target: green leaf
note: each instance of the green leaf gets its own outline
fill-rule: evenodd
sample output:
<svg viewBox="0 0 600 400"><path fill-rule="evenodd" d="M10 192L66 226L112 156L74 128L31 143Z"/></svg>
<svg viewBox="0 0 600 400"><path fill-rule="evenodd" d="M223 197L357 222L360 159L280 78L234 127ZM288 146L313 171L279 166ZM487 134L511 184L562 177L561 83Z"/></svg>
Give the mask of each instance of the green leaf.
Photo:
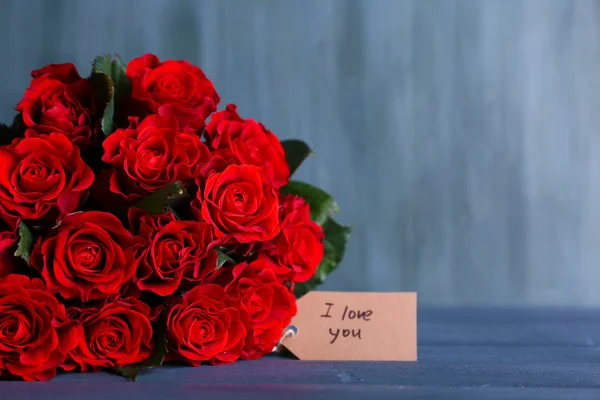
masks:
<svg viewBox="0 0 600 400"><path fill-rule="evenodd" d="M323 225L324 239L324 256L314 276L309 281L296 284L294 290L296 297L300 297L312 290L325 281L328 275L335 270L343 258L347 243L355 225L342 225L338 223L332 218L328 218Z"/></svg>
<svg viewBox="0 0 600 400"><path fill-rule="evenodd" d="M167 185L133 204L133 206L147 211L152 214L160 214L169 208L169 204L170 200L176 197L185 195L186 192L183 183L178 181Z"/></svg>
<svg viewBox="0 0 600 400"><path fill-rule="evenodd" d="M11 133L11 128L5 124L0 124L0 136L4 136Z"/></svg>
<svg viewBox="0 0 600 400"><path fill-rule="evenodd" d="M110 76L101 72L93 72L90 78L90 81L94 87L96 92L96 97L98 104L101 104L104 108L103 116L101 122L101 127L105 135L106 136L112 133L113 128L114 110L115 106L113 98L114 96L114 83Z"/></svg>
<svg viewBox="0 0 600 400"><path fill-rule="evenodd" d="M165 198L165 209L173 213L176 219L181 220L189 220L194 218L190 215L189 208L190 204L193 199L189 194L185 188L181 184L182 190L177 192L170 195Z"/></svg>
<svg viewBox="0 0 600 400"><path fill-rule="evenodd" d="M14 254L16 257L20 257L24 260L29 264L30 260L31 252L33 245L33 235L31 231L27 225L22 221L20 220L18 228L20 238L18 244L17 249Z"/></svg>
<svg viewBox="0 0 600 400"><path fill-rule="evenodd" d="M13 131L11 127L4 124L0 124L0 145L6 145L11 143L14 137L14 135Z"/></svg>
<svg viewBox="0 0 600 400"><path fill-rule="evenodd" d="M126 66L118 56L113 57L109 55L97 56L92 65L92 82L101 89L100 96L105 98L107 102L101 124L105 136L110 135L114 130L115 110L119 110L122 102L125 95L131 91L131 83L126 75ZM94 78L95 75L104 75L105 77ZM107 92L108 96L104 96Z"/></svg>
<svg viewBox="0 0 600 400"><path fill-rule="evenodd" d="M228 263L231 264L235 264L235 260L228 255L221 249L216 248L218 249L215 249L218 255L217 264L216 270L220 269L222 266Z"/></svg>
<svg viewBox="0 0 600 400"><path fill-rule="evenodd" d="M313 153L309 146L304 142L300 140L293 139L291 140L286 140L281 142L285 152L286 158L290 168L290 175L291 177L305 159Z"/></svg>
<svg viewBox="0 0 600 400"><path fill-rule="evenodd" d="M14 139L18 137L22 137L25 131L25 126L23 122L21 113L17 113L14 118L11 125L0 124L0 145L6 145L11 143Z"/></svg>
<svg viewBox="0 0 600 400"><path fill-rule="evenodd" d="M306 200L306 201L310 206L311 219L322 226L331 215L339 211L339 206L332 196L322 190L304 182L296 181L290 181L289 184L281 188L281 194L294 194Z"/></svg>
<svg viewBox="0 0 600 400"><path fill-rule="evenodd" d="M161 366L167 353L165 333L166 322L164 314L154 326L153 338L154 340L154 353L144 362L137 364L113 368L112 371L121 376L131 380L135 381L139 374L154 367Z"/></svg>

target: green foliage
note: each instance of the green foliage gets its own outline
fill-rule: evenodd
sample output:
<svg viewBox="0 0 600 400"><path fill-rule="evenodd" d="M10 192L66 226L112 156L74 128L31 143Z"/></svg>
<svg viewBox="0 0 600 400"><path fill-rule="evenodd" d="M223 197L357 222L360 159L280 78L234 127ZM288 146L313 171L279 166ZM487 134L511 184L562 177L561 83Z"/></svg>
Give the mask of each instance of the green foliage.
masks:
<svg viewBox="0 0 600 400"><path fill-rule="evenodd" d="M5 124L0 124L0 136L5 136L11 133L11 128Z"/></svg>
<svg viewBox="0 0 600 400"><path fill-rule="evenodd" d="M297 195L305 200L310 205L311 219L322 226L331 215L339 211L339 205L333 198L333 197L324 191L309 184L298 181L290 181L289 184L280 189L282 194L292 194Z"/></svg>
<svg viewBox="0 0 600 400"><path fill-rule="evenodd" d="M97 91L99 100L102 104L106 104L101 124L102 129L106 137L115 130L115 110L119 110L125 95L131 91L131 84L129 80L126 76L126 66L118 56L113 59L111 55L97 56L92 65L92 73L91 80Z"/></svg>
<svg viewBox="0 0 600 400"><path fill-rule="evenodd" d="M147 211L152 214L161 214L170 209L169 205L171 200L179 196L183 196L186 192L183 183L179 182L175 182L170 184L169 184L136 202L133 206Z"/></svg>
<svg viewBox="0 0 600 400"><path fill-rule="evenodd" d="M19 240L18 244L17 249L14 254L16 257L20 257L24 260L29 264L30 260L31 252L34 242L32 233L28 226L21 220L18 227L19 235Z"/></svg>
<svg viewBox="0 0 600 400"><path fill-rule="evenodd" d="M228 264L235 264L235 260L228 255L221 249L216 249L218 256L216 270L220 269L223 265Z"/></svg>
<svg viewBox="0 0 600 400"><path fill-rule="evenodd" d="M292 194L301 197L309 204L311 219L322 226L324 234L324 256L314 276L309 281L295 284L294 290L295 296L300 297L324 282L327 276L336 269L343 258L347 243L354 227L337 223L331 216L339 210L339 206L332 196L322 190L304 182L296 181L290 181L285 187L281 188L281 193L285 195ZM292 175L302 163L313 152L307 144L299 140L288 140L282 142Z"/></svg>
<svg viewBox="0 0 600 400"><path fill-rule="evenodd" d="M343 225L339 224L332 218L328 218L323 225L324 239L324 256L313 278L306 282L296 284L294 290L296 297L300 297L312 290L325 281L326 277L335 270L343 258L348 240L355 226Z"/></svg>
<svg viewBox="0 0 600 400"><path fill-rule="evenodd" d="M291 140L286 140L281 142L284 149L286 155L286 159L289 165L290 169L290 175L293 175L294 173L302 163L305 159L313 153L309 146L304 142L300 140L293 139Z"/></svg>

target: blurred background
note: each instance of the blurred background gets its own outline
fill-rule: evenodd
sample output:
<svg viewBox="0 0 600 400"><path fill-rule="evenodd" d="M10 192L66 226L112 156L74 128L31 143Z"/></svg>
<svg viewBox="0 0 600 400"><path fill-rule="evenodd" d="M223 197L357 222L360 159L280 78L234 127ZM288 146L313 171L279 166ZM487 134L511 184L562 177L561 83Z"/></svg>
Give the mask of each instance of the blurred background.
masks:
<svg viewBox="0 0 600 400"><path fill-rule="evenodd" d="M29 72L49 63L73 62L85 76L95 55L117 52L125 61L149 51L164 59L186 59L200 66L214 83L225 104L237 102L241 116L257 118L281 138L302 138L317 152L300 169L298 177L323 188L335 196L342 208L338 221L358 224L342 264L323 287L331 290L418 291L421 304L452 305L600 305L600 2L591 0L49 0L1 0L0 5L0 121L12 121L15 106L29 82Z"/></svg>

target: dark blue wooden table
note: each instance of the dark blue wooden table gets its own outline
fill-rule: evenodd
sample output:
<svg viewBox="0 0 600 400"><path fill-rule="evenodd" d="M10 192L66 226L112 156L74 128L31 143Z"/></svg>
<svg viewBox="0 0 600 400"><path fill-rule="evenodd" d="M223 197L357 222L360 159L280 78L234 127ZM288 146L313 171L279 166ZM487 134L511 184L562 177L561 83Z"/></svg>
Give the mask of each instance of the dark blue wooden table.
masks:
<svg viewBox="0 0 600 400"><path fill-rule="evenodd" d="M406 398L427 399L581 399L600 400L600 310L551 310L438 309L419 311L419 361L413 363L391 362L304 362L273 354L260 360L217 367L165 367L149 371L133 382L106 373L86 374L64 374L47 383L0 382L0 399L111 400L161 400L269 398L290 399L402 399Z"/></svg>

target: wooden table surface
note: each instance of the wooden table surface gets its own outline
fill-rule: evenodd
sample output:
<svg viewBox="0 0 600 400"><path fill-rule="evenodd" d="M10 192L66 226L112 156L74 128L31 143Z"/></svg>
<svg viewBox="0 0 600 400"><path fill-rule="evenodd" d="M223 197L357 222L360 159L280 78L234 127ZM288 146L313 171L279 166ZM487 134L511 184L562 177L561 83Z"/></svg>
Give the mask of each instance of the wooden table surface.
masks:
<svg viewBox="0 0 600 400"><path fill-rule="evenodd" d="M47 383L0 382L0 399L113 400L159 400L270 398L289 399L405 399L569 399L600 399L600 310L558 310L436 309L419 311L419 361L414 363L388 362L304 362L274 354L257 361L240 362L227 366L197 368L174 366L152 370L139 377L135 383L107 373L85 374L64 374Z"/></svg>

